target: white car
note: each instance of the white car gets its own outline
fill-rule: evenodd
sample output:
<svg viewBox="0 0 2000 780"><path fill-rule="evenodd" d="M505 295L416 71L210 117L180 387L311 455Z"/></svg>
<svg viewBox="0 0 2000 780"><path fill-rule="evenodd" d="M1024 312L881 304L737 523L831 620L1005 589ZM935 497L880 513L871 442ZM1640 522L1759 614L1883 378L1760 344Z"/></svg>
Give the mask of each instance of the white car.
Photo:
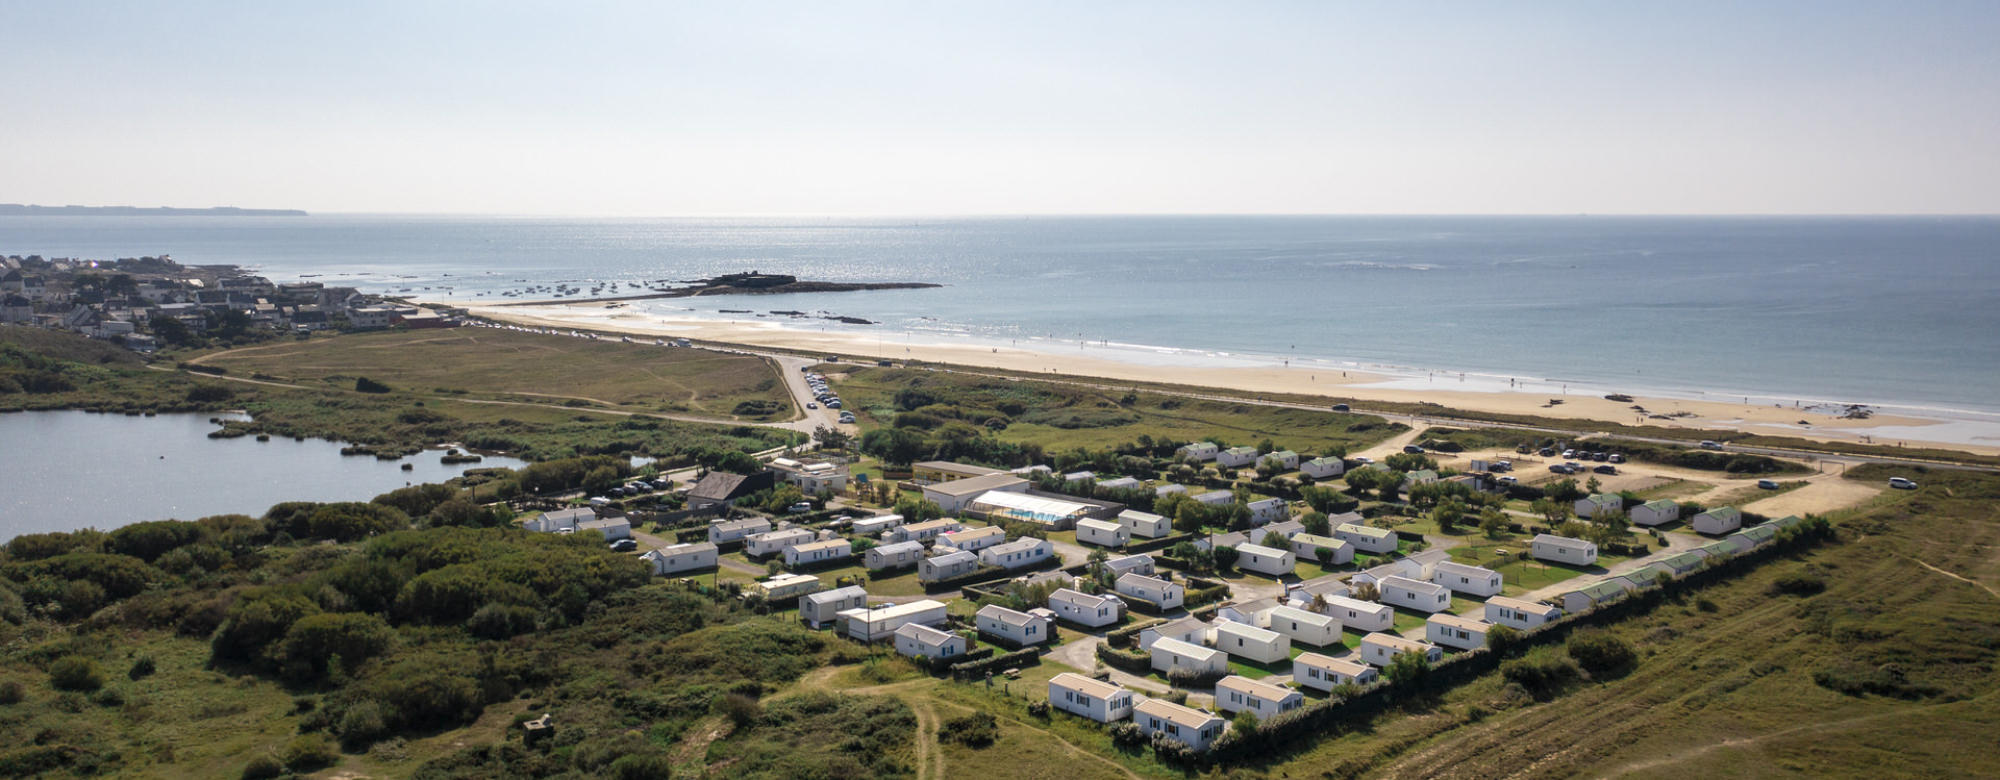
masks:
<svg viewBox="0 0 2000 780"><path fill-rule="evenodd" d="M1918 485L1913 481L1909 479L1901 477L1891 477L1888 481L1889 486L1896 489L1911 490L1917 489Z"/></svg>

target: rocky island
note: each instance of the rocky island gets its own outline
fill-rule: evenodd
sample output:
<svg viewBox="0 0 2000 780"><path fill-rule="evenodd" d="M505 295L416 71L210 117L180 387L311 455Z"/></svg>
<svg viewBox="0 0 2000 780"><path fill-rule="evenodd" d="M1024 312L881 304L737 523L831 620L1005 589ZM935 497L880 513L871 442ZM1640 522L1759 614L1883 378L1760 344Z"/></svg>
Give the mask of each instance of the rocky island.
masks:
<svg viewBox="0 0 2000 780"><path fill-rule="evenodd" d="M504 306L544 305L554 303L596 303L637 300L725 295L833 292L871 290L936 288L943 285L921 282L895 282L859 283L801 280L791 275L763 273L753 271L680 282L686 286L669 289L658 289L642 294L576 299L518 301L495 304Z"/></svg>

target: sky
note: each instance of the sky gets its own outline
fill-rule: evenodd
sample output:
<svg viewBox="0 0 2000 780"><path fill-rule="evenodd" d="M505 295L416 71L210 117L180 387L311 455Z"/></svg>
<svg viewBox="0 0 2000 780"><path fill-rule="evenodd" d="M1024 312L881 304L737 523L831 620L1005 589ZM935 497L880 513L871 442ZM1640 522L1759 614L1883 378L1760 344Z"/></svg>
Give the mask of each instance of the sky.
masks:
<svg viewBox="0 0 2000 780"><path fill-rule="evenodd" d="M146 2L0 0L0 202L299 208L322 212L532 215L1253 213L1604 214L1997 213L2000 204L2000 2L1213 2L336 2Z"/></svg>

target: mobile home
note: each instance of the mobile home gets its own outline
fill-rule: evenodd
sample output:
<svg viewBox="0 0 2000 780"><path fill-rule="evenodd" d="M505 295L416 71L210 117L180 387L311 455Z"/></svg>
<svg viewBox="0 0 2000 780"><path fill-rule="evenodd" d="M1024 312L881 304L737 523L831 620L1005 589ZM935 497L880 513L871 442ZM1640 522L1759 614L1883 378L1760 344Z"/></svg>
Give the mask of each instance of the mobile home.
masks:
<svg viewBox="0 0 2000 780"><path fill-rule="evenodd" d="M1236 546L1238 555L1236 566L1241 569L1260 573L1275 577L1291 574L1296 566L1297 560L1295 555L1288 550L1282 550L1247 543Z"/></svg>
<svg viewBox="0 0 2000 780"><path fill-rule="evenodd" d="M1257 626L1285 635L1292 641L1314 646L1322 647L1339 644L1342 636L1342 623L1331 616L1287 606L1276 606L1262 612L1256 616Z"/></svg>
<svg viewBox="0 0 2000 780"><path fill-rule="evenodd" d="M1426 637L1430 643L1465 650L1479 649L1485 646L1487 634L1492 625L1481 621L1444 613L1432 614L1427 620Z"/></svg>
<svg viewBox="0 0 2000 780"><path fill-rule="evenodd" d="M1102 723L1116 722L1131 716L1135 701L1133 693L1119 686L1078 674L1065 672L1051 679L1048 690L1050 704L1054 708Z"/></svg>
<svg viewBox="0 0 2000 780"><path fill-rule="evenodd" d="M1382 603L1425 612L1438 612L1448 609L1451 605L1450 590L1437 584L1390 575L1377 583Z"/></svg>
<svg viewBox="0 0 2000 780"><path fill-rule="evenodd" d="M1302 686L1329 693L1337 686L1346 684L1365 685L1379 679L1379 672L1372 666L1350 658L1335 658L1321 654L1308 652L1293 658L1293 680Z"/></svg>
<svg viewBox="0 0 2000 780"><path fill-rule="evenodd" d="M1477 597L1489 597L1499 594L1503 587L1503 578L1500 573L1486 568L1447 561L1436 564L1433 569L1432 582L1454 591Z"/></svg>
<svg viewBox="0 0 2000 780"><path fill-rule="evenodd" d="M1379 667L1388 667L1395 656L1407 652L1421 652L1432 664L1442 660L1442 650L1431 644L1391 634L1378 632L1369 634L1360 641L1359 656L1369 664Z"/></svg>
<svg viewBox="0 0 2000 780"><path fill-rule="evenodd" d="M1493 596L1486 601L1484 607L1484 618L1487 622L1523 630L1534 629L1558 618L1562 613L1561 609L1549 604L1534 602L1502 596Z"/></svg>
<svg viewBox="0 0 2000 780"><path fill-rule="evenodd" d="M1334 537L1353 545L1358 551L1377 554L1394 553L1397 549L1397 538L1391 530L1348 523L1343 523L1334 528Z"/></svg>
<svg viewBox="0 0 2000 780"><path fill-rule="evenodd" d="M1578 566L1587 566L1596 563L1598 551L1594 543L1584 540L1546 534L1536 535L1531 542L1530 549L1531 556L1540 560Z"/></svg>
<svg viewBox="0 0 2000 780"><path fill-rule="evenodd" d="M1259 663L1274 663L1289 658L1290 638L1274 631L1231 621L1219 621L1213 628L1215 646L1218 650Z"/></svg>
<svg viewBox="0 0 2000 780"><path fill-rule="evenodd" d="M1230 675L1217 682L1214 691L1214 700L1218 709L1231 713L1247 710L1260 718L1265 718L1300 707L1304 701L1302 694L1292 689L1238 675Z"/></svg>
<svg viewBox="0 0 2000 780"><path fill-rule="evenodd" d="M1131 535L1130 529L1118 522L1091 519L1077 520L1075 527L1077 543L1116 548L1125 546L1130 541Z"/></svg>
<svg viewBox="0 0 2000 780"><path fill-rule="evenodd" d="M1052 593L1048 599L1049 608L1061 619L1093 628L1114 624L1121 618L1123 603L1113 596L1092 595L1064 587Z"/></svg>

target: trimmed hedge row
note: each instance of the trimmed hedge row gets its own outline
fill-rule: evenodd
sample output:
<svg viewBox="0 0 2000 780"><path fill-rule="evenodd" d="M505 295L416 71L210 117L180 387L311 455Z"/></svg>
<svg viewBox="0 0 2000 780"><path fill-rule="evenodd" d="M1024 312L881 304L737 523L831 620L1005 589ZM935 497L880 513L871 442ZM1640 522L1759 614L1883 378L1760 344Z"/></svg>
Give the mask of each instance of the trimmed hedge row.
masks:
<svg viewBox="0 0 2000 780"><path fill-rule="evenodd" d="M1150 653L1140 651L1127 651L1113 648L1107 643L1096 646L1096 657L1107 665L1132 674L1144 675L1152 673Z"/></svg>
<svg viewBox="0 0 2000 780"><path fill-rule="evenodd" d="M1155 619L1135 623L1106 633L1106 643L1115 648L1123 648L1133 644L1140 633L1147 629L1166 624L1167 620Z"/></svg>
<svg viewBox="0 0 2000 780"><path fill-rule="evenodd" d="M1024 649L977 661L953 664L949 668L954 679L962 681L979 679L989 672L1013 667L1040 665L1040 653L1034 649Z"/></svg>

